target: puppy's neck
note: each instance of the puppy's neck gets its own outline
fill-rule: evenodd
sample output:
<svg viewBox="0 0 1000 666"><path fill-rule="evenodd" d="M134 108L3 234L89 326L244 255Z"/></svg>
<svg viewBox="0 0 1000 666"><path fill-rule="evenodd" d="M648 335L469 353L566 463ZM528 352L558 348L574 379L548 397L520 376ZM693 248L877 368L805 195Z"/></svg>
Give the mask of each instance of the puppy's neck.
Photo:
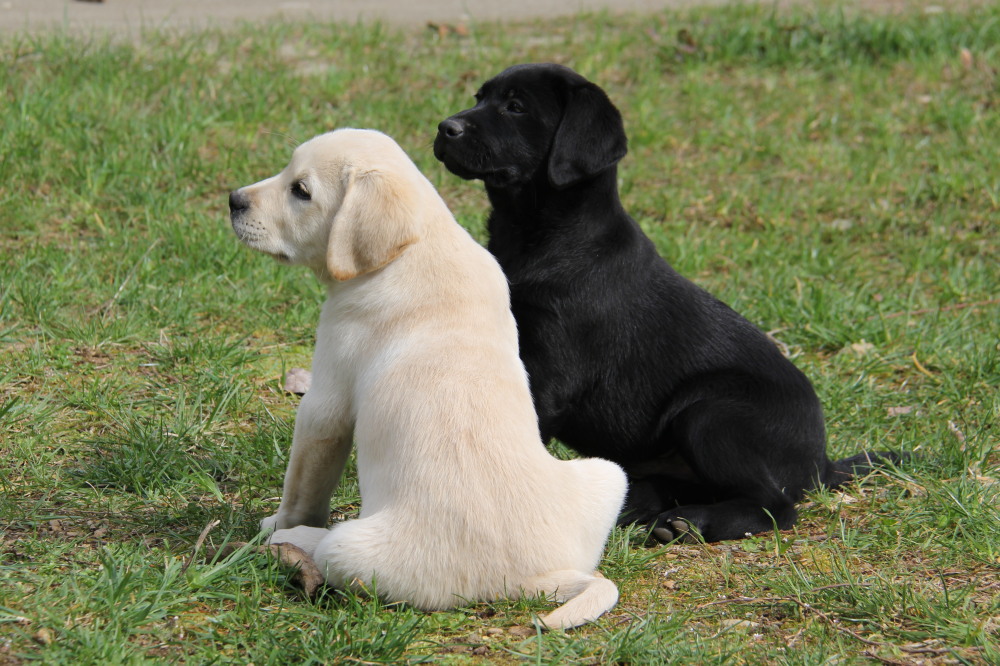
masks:
<svg viewBox="0 0 1000 666"><path fill-rule="evenodd" d="M575 225L585 210L587 217L599 216L604 219L627 216L621 204L617 186L617 166L612 166L596 175L560 189L554 188L548 181L546 174L540 173L531 181L503 187L486 185L486 190L493 209L491 221L496 218L504 224L527 230L542 232L547 229L555 229L568 224Z"/></svg>

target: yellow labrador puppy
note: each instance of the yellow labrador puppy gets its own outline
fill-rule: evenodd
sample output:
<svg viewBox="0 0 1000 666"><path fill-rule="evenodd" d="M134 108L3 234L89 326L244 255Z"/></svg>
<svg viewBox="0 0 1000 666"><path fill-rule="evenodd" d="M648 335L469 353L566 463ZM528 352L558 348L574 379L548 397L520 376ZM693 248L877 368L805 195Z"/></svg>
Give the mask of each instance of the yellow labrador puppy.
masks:
<svg viewBox="0 0 1000 666"><path fill-rule="evenodd" d="M525 370L520 360L506 280L495 260L456 223L442 199L393 139L375 131L343 129L314 138L296 149L288 166L276 176L230 194L232 227L246 245L287 263L308 266L328 288L317 333L312 385L299 407L280 509L262 522L262 529L276 529L271 543L292 543L311 555L332 586L371 586L387 601L405 601L424 609L443 609L469 602L540 594L564 604L540 620L549 628L568 628L593 620L614 606L619 596L615 584L594 572L627 490L624 472L613 463L596 459L560 461L550 456L541 442ZM354 440L356 444L362 506L359 518L326 529L332 495Z"/></svg>

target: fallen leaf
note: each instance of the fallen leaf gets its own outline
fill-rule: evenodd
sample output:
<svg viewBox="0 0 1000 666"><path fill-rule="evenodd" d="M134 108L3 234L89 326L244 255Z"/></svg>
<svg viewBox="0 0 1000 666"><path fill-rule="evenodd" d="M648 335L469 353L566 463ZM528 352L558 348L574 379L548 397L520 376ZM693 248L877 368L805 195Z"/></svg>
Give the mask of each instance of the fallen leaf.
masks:
<svg viewBox="0 0 1000 666"><path fill-rule="evenodd" d="M427 22L427 28L432 31L436 32L440 38L445 38L450 34L454 34L460 37L467 37L470 33L468 26L463 23L451 24L443 23L439 24L434 22Z"/></svg>
<svg viewBox="0 0 1000 666"><path fill-rule="evenodd" d="M536 630L534 627L522 626L512 626L506 631L510 634L517 637L525 638L536 635Z"/></svg>
<svg viewBox="0 0 1000 666"><path fill-rule="evenodd" d="M677 39L679 43L690 47L696 47L697 45L696 41L690 31L684 28L683 28L678 31L677 35Z"/></svg>
<svg viewBox="0 0 1000 666"><path fill-rule="evenodd" d="M970 50L964 47L960 49L960 60L962 65L964 69L968 70L972 68L973 62L973 57Z"/></svg>
<svg viewBox="0 0 1000 666"><path fill-rule="evenodd" d="M312 598L316 596L319 590L325 583L325 579L315 563L303 550L291 543L279 543L281 544L259 545L252 549L253 552L264 553L268 554L283 564L298 569L292 579L302 586L303 590L307 597ZM205 557L209 562L229 556L247 545L245 542L231 542L218 549L209 549L205 551Z"/></svg>
<svg viewBox="0 0 1000 666"><path fill-rule="evenodd" d="M841 491L834 492L836 498L840 503L847 504L852 504L858 502L859 498Z"/></svg>
<svg viewBox="0 0 1000 666"><path fill-rule="evenodd" d="M298 568L295 578L302 586L307 597L312 598L316 596L317 592L325 582L324 577L310 556L297 546L290 543L280 543L267 546L271 555L287 566Z"/></svg>
<svg viewBox="0 0 1000 666"><path fill-rule="evenodd" d="M887 410L887 416L895 416L909 414L913 412L914 408L913 406L898 406L894 407L889 407Z"/></svg>

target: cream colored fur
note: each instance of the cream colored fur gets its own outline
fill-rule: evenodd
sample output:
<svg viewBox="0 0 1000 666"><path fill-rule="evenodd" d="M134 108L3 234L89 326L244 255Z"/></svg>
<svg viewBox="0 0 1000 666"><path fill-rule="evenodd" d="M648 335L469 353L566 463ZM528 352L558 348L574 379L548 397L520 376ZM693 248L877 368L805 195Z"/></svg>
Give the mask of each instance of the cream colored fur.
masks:
<svg viewBox="0 0 1000 666"><path fill-rule="evenodd" d="M617 603L617 587L594 572L625 495L625 474L613 463L596 459L560 461L548 454L540 439L526 375L520 359L506 281L495 260L456 223L439 195L392 139L375 131L344 129L314 138L297 148L288 167L276 176L238 191L247 208L233 214L233 229L248 246L290 263L309 266L328 288L317 333L312 385L299 408L280 510L262 522L262 529L276 529L271 542L291 542L309 553L334 587L370 587L384 600L409 602L423 609L442 609L471 602L540 594L565 604L540 620L548 627L569 628L595 619ZM362 502L360 517L327 528L331 499L354 441Z"/></svg>

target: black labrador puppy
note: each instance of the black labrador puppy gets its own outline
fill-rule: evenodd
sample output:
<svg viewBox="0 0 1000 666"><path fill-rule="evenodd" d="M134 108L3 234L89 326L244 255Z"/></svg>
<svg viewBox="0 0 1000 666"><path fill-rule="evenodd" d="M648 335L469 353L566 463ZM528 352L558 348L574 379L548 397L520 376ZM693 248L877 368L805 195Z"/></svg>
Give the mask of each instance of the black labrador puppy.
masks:
<svg viewBox="0 0 1000 666"><path fill-rule="evenodd" d="M465 179L483 179L493 209L488 219L489 248L510 281L512 309L519 327L521 356L528 372L543 439L555 437L585 456L603 457L623 465L631 487L621 521L649 523L652 534L664 542L696 532L711 542L793 525L802 493L819 485L835 487L888 454L861 454L834 463L826 455L823 410L809 381L758 328L711 295L674 271L623 208L617 190L617 164L626 153L626 137L619 112L600 88L566 67L548 63L513 66L485 83L476 94L477 105L440 122L433 152L451 172Z"/></svg>

